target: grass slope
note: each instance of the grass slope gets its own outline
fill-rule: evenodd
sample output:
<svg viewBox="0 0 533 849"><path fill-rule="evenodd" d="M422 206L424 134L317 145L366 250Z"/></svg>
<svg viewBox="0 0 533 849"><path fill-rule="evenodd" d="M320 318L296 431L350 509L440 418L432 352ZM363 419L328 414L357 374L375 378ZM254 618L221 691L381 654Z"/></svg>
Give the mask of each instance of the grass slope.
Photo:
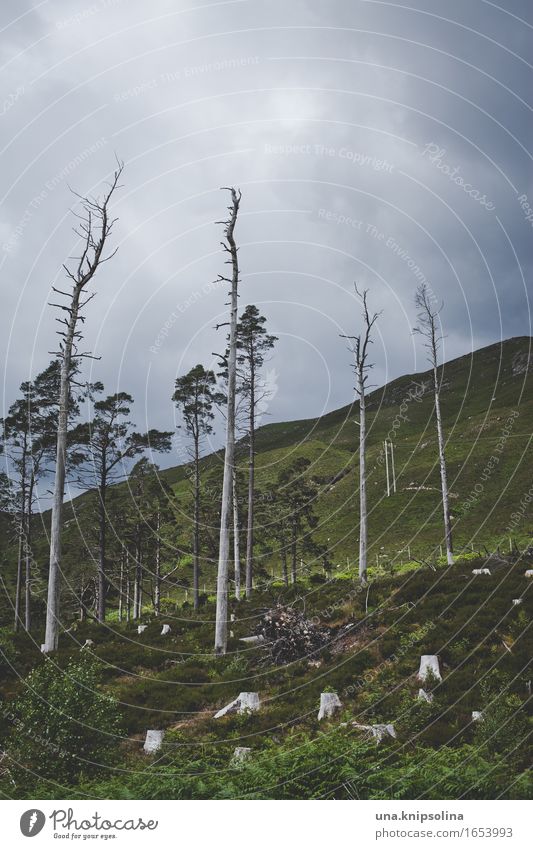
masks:
<svg viewBox="0 0 533 849"><path fill-rule="evenodd" d="M530 797L531 719L530 670L533 600L525 571L530 559L491 559L491 575L472 576L477 561L433 570L423 569L374 582L367 593L348 579L305 582L290 590L272 589L256 595L251 604L232 602L235 620L227 657L212 656L214 604L208 603L199 615L186 608L168 609L163 621L171 623L172 635L161 637L161 620L146 618L147 630L139 636L135 625L80 625L63 637L60 652L47 661L27 636L19 634L10 642L11 663L4 663L2 697L8 702L0 732L9 745L11 699L21 688L20 677L35 666L54 663L59 677L71 658L83 658L78 649L88 637L96 643L92 652L102 664L103 691L118 700L124 734L106 741L114 753L104 769L80 763L80 778L66 787L23 774L15 793L41 798L89 797L104 798L350 798L355 793L362 798L464 798ZM295 605L329 634L327 646L318 657L277 666L265 662L265 648L250 649L238 639L251 633L264 609L278 602ZM243 690L259 692L262 704L258 714L213 720L213 713ZM421 654L439 654L443 681L424 685L433 692L433 704L419 702L417 673ZM398 737L377 747L348 725L352 720L362 724L394 723ZM343 704L340 714L324 723L317 723L318 697L327 688L337 691ZM141 744L147 728L167 729L165 748L151 759L142 753ZM231 759L235 746L247 746L253 751L248 766L235 766ZM472 724L472 710L484 711L486 726ZM512 598L522 598L522 605L513 606Z"/></svg>

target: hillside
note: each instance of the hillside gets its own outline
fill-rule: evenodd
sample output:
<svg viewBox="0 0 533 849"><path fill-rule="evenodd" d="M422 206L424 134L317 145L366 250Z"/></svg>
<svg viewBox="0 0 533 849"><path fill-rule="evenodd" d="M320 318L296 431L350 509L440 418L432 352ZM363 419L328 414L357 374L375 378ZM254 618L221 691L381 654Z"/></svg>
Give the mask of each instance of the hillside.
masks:
<svg viewBox="0 0 533 849"><path fill-rule="evenodd" d="M312 420L267 425L257 432L257 489L267 507L276 494L279 471L298 456L311 461L304 474L316 487L314 535L328 548L334 567L324 571L322 555L299 560L296 585L282 583L279 559L258 534L256 590L249 602L230 597L231 629L227 656L213 656L214 565L208 554L203 562L201 608L195 613L187 597L190 575L189 489L183 466L160 473L172 489L179 512L165 532L175 533L184 550L164 591L160 617L154 615L147 572L141 620L119 619L112 591L106 624L79 620L77 580L94 570L95 541L90 492L67 505L64 554L63 628L57 653L41 655L47 515L34 518L33 633L11 632L11 603L15 558L8 518L3 516L3 627L0 631L0 748L8 754L0 766L0 794L22 798L377 798L531 798L531 580L525 572L532 567L529 451L533 408L528 338L519 337L447 363L441 373L457 563L448 568L439 555L441 511L429 374L405 376L374 392L369 399L370 533L372 566L368 588L355 581L357 528L356 426L357 404ZM203 459L204 501L209 502L201 541L206 550L216 529L220 455ZM387 497L381 451L384 438L394 441L398 490ZM259 694L259 710L215 718L214 714L242 692ZM421 655L437 655L441 678L417 679ZM333 716L318 722L318 707L323 693L337 694L340 704ZM148 729L164 732L163 745L151 755L142 751ZM117 504L130 492L124 485L114 488ZM265 637L257 646L241 640L254 634Z"/></svg>
<svg viewBox="0 0 533 849"><path fill-rule="evenodd" d="M456 549L467 550L508 544L509 535L521 545L528 543L533 525L532 511L528 509L510 531L511 515L531 487L528 458L532 436L533 408L533 375L530 337L520 337L490 346L447 363L439 370L442 389L441 401L447 444L448 472ZM368 404L369 532L371 561L406 561L408 546L412 557L425 558L438 551L442 539L440 485L430 372L402 377L371 393ZM358 483L357 425L358 403L314 419L264 425L257 432L257 490L264 492L275 489L277 475L290 458L305 457L312 461L307 473L320 483L320 492L315 506L320 520L316 534L336 563L354 562L357 547ZM397 492L387 498L383 442L387 437L394 444ZM165 470L164 475L184 498L188 487L182 468ZM214 454L203 462L215 480L220 458Z"/></svg>
<svg viewBox="0 0 533 849"><path fill-rule="evenodd" d="M16 739L23 762L32 764L37 776L14 767L0 779L0 792L10 795L15 781L17 798L258 798L531 798L533 788L527 770L531 760L531 583L523 574L532 559L520 557L468 563L378 580L366 592L346 578L321 579L257 594L251 604L232 602L233 630L226 657L212 657L214 605L209 601L199 616L184 607L166 611L163 620L145 616L146 631L138 635L137 624L79 624L62 637L60 652L46 660L32 641L21 634L11 640L2 672L4 709L0 734L8 750ZM325 634L323 648L287 662L272 661L269 642L255 648L239 641L260 628L264 611L275 604L305 613L309 626ZM115 700L116 730L108 718L103 727L92 702L95 691L74 684L97 657L101 692ZM258 692L261 702L258 712L215 719L213 714L243 691ZM438 654L442 679L416 680L421 655ZM318 722L317 711L322 692L337 692L342 706L332 718ZM147 728L166 731L162 748L150 757L142 749ZM377 742L355 725L393 725L395 737ZM25 702L10 701L21 689L20 678L32 668L31 688ZM48 747L70 747L68 759L49 761ZM244 763L233 760L236 747L248 749ZM472 567L490 567L490 575L472 575ZM422 685L432 700L430 704L417 697ZM42 729L46 727L50 744L42 750ZM171 625L171 635L161 636L161 622ZM483 721L474 723L471 712L482 711ZM93 640L93 648L79 652L86 639ZM89 742L82 746L83 729Z"/></svg>
<svg viewBox="0 0 533 849"><path fill-rule="evenodd" d="M442 410L447 444L447 461L456 552L527 546L533 534L533 512L526 496L531 485L529 456L533 421L533 370L531 366L531 338L518 337L448 362L440 369ZM442 519L438 459L429 371L400 378L371 393L368 400L368 440L369 562L373 571L394 570L439 557L442 538ZM355 569L358 534L358 407L357 402L316 419L268 424L257 430L256 490L267 505L276 495L278 474L288 463L302 456L311 462L305 474L316 483L317 496L312 506L319 522L312 535L334 565L350 573ZM204 497L202 582L208 593L214 589L217 550L221 455L215 452L202 460ZM177 597L185 598L177 589L190 583L191 496L184 466L162 470L161 478L172 486L177 501L173 566L178 563L175 578ZM83 495L66 505L65 569L78 568L83 560L87 572L93 568L95 537L84 525L90 512L90 495ZM38 573L34 575L34 595L42 600L35 610L41 613L46 579L49 513L35 517L32 546ZM259 582L281 576L279 558L271 554L271 546L259 544L271 527L270 517L257 507L256 573ZM0 549L4 565L3 576L8 595L13 594L16 553L8 518L3 516ZM387 497L383 440L393 441L396 472L396 492ZM299 569L321 571L322 558L299 557ZM241 502L245 503L246 446L241 447L239 465L243 470ZM2 621L11 622L10 606L4 593L0 609Z"/></svg>

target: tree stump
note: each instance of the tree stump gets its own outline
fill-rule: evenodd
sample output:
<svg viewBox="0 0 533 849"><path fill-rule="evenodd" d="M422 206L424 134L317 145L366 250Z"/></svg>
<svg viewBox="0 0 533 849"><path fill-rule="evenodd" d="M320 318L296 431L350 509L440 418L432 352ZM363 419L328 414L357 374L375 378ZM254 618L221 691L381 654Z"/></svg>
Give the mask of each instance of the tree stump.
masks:
<svg viewBox="0 0 533 849"><path fill-rule="evenodd" d="M171 628L170 625L166 624L163 624L162 628L161 635L167 635L171 632Z"/></svg>
<svg viewBox="0 0 533 849"><path fill-rule="evenodd" d="M90 648L95 645L94 644L93 640L87 638L83 646L80 647L80 651L85 649L88 648Z"/></svg>
<svg viewBox="0 0 533 849"><path fill-rule="evenodd" d="M351 725L358 730L364 731L366 734L370 735L375 739L377 744L378 744L382 741L384 737L389 736L392 738L396 739L397 735L393 724L383 724L379 723L374 725L362 725L352 721Z"/></svg>
<svg viewBox="0 0 533 849"><path fill-rule="evenodd" d="M472 722L482 722L485 720L481 711L472 711Z"/></svg>
<svg viewBox="0 0 533 849"><path fill-rule="evenodd" d="M533 576L533 569L528 569L527 571L526 569L525 576L527 578L532 578Z"/></svg>
<svg viewBox="0 0 533 849"><path fill-rule="evenodd" d="M220 718L229 714L237 713L241 714L258 711L260 707L260 701L259 694L255 692L241 692L236 699L218 711L214 716L214 718Z"/></svg>
<svg viewBox="0 0 533 849"><path fill-rule="evenodd" d="M320 699L320 706L318 716L318 720L320 721L325 718L329 718L333 716L336 711L342 707L342 704L337 693L327 692L322 692Z"/></svg>
<svg viewBox="0 0 533 849"><path fill-rule="evenodd" d="M248 747L236 747L233 754L232 760L236 762L241 762L245 760L251 755L252 749Z"/></svg>
<svg viewBox="0 0 533 849"><path fill-rule="evenodd" d="M147 625L138 625L137 629L137 633L140 634L141 634L147 629Z"/></svg>
<svg viewBox="0 0 533 849"><path fill-rule="evenodd" d="M145 742L143 747L145 754L152 754L158 751L161 747L166 732L162 730L147 730Z"/></svg>
<svg viewBox="0 0 533 849"><path fill-rule="evenodd" d="M418 692L418 699L422 701L426 701L428 703L432 703L433 701L433 696L432 694L425 691L424 689L420 688Z"/></svg>
<svg viewBox="0 0 533 849"><path fill-rule="evenodd" d="M440 669L438 655L422 655L420 661L420 666L417 679L425 681L431 672L437 680L442 681Z"/></svg>

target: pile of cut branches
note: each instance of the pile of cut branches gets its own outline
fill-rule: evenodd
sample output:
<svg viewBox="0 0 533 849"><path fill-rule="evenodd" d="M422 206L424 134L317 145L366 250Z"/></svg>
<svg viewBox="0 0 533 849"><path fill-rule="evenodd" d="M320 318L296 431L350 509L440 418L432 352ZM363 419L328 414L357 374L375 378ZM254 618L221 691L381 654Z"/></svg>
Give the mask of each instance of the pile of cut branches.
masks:
<svg viewBox="0 0 533 849"><path fill-rule="evenodd" d="M327 631L325 631L306 618L303 614L291 607L277 606L266 611L259 622L255 634L263 636L265 649L270 660L276 664L282 664L315 656L326 644L328 637Z"/></svg>

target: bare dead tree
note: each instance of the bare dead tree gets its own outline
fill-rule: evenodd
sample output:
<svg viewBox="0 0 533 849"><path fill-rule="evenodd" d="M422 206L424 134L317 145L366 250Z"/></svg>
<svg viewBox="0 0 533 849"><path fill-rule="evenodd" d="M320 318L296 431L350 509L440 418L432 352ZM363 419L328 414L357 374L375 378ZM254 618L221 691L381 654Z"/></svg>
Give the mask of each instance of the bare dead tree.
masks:
<svg viewBox="0 0 533 849"><path fill-rule="evenodd" d="M445 451L445 442L442 423L440 400L440 387L438 373L438 354L443 337L440 332L440 326L439 315L444 305L443 301L437 309L434 305L435 298L426 284L421 284L417 289L415 295L415 304L418 310L418 324L413 331L423 337L428 360L431 365L433 374L434 404L438 443L441 483L445 538L447 561L448 565L454 565L451 523L449 507L449 497Z"/></svg>
<svg viewBox="0 0 533 849"><path fill-rule="evenodd" d="M234 470L232 485L233 491L233 532L234 554L234 570L235 592L235 597L239 602L241 595L241 575L240 552L240 522L238 496L236 474L236 468Z"/></svg>
<svg viewBox="0 0 533 849"><path fill-rule="evenodd" d="M375 313L371 316L368 307L368 290L359 291L355 283L355 293L362 301L362 314L364 329L360 335L354 336L342 336L350 341L350 350L354 359L354 370L356 378L355 390L359 398L359 465L360 473L359 480L360 502L359 555L359 578L362 584L367 584L368 535L367 508L366 455L366 391L369 387L368 382L368 372L373 366L368 360L369 346L372 342L371 333L373 327L381 313Z"/></svg>
<svg viewBox="0 0 533 849"><path fill-rule="evenodd" d="M108 208L111 197L117 188L124 165L119 162L107 190L102 198L81 197L82 212L77 216L80 222L74 231L81 241L81 252L72 269L66 263L63 267L73 286L69 293L53 287L53 291L67 299L67 304L50 304L65 313L65 317L55 319L63 326L58 332L60 339L59 351L55 352L61 364L55 474L53 496L50 542L50 554L45 639L42 649L45 654L58 648L60 618L59 613L61 561L61 545L62 513L65 483L67 436L70 388L75 364L80 358L93 356L87 353L79 353L77 347L82 337L80 327L84 322L83 310L94 296L94 292L86 296L87 287L100 266L112 258L116 251L105 257L104 253L106 244L116 220L109 217Z"/></svg>
<svg viewBox="0 0 533 849"><path fill-rule="evenodd" d="M233 511L233 493L235 442L236 377L237 365L237 322L239 274L238 251L234 236L241 198L241 192L233 187L225 188L231 192L231 202L228 208L230 217L223 222L225 239L222 243L223 248L230 256L226 262L232 266L232 278L219 275L219 280L230 283L230 313L228 349L227 414L220 530L215 631L215 654L226 654L227 642L228 574L230 554L230 527Z"/></svg>

